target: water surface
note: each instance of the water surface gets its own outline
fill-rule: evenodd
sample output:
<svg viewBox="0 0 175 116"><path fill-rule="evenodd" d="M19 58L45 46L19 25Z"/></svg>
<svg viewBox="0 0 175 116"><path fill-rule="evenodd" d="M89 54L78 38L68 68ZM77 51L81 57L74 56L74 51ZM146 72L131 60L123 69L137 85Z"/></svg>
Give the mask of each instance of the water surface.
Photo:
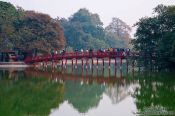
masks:
<svg viewBox="0 0 175 116"><path fill-rule="evenodd" d="M136 73L131 70L127 73L125 65L120 71L120 68L115 69L113 66L110 69L106 68L104 70L100 67L96 68L88 68L84 67L83 71L80 66L76 69L69 67L65 68L61 68L53 70L49 69L0 69L0 115L7 116L39 115L41 116L45 115L56 116L60 115L65 116L107 116L105 115L114 116L118 115L127 116L134 116L138 113L140 115L144 113L157 113L158 111L171 114L175 112L175 77L174 73L160 73L154 72Z"/></svg>

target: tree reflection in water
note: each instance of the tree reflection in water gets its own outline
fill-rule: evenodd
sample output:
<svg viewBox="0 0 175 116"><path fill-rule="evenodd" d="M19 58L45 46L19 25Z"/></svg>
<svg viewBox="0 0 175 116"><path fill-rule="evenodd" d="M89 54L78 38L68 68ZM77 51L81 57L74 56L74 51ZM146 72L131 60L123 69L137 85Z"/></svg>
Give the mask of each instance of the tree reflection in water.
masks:
<svg viewBox="0 0 175 116"><path fill-rule="evenodd" d="M162 111L165 110L170 112L170 111L175 113L175 82L174 73L151 73L147 72L147 73L138 74L135 78L137 80L138 80L140 87L136 89L136 90L133 96L135 99L136 104L139 111L141 113L147 112L146 110L150 108L152 109L150 110L158 110Z"/></svg>
<svg viewBox="0 0 175 116"><path fill-rule="evenodd" d="M74 108L78 110L80 113L84 113L88 111L90 109L94 107L97 107L100 101L105 88L102 84L101 86L96 84L97 83L92 83L91 85L87 84L78 83L74 83L71 81L66 81L65 86L65 95L64 100L66 100L71 104L72 104Z"/></svg>
<svg viewBox="0 0 175 116"><path fill-rule="evenodd" d="M59 109L59 106L66 101L76 109L80 113L88 113L90 109L94 108L95 110L99 105L100 101L103 100L103 95L106 94L111 100L113 104L117 104L122 101L128 96L132 96L135 100L136 105L139 112L144 111L146 107L156 106L160 106L165 108L170 111L175 111L175 100L172 98L175 98L175 89L174 82L175 84L175 79L173 74L157 73L136 74L134 78L128 74L125 73L120 76L120 71L118 71L119 76L115 74L112 68L110 74L108 69L104 70L104 72L99 69L91 70L84 70L84 72L80 69L70 69L58 70L35 70L27 69L24 71L12 71L0 70L0 114L7 115L46 115L50 114L52 109Z"/></svg>
<svg viewBox="0 0 175 116"><path fill-rule="evenodd" d="M129 90L133 80L124 78L125 77L116 76L113 70L111 71L113 75L110 75L110 77L106 76L109 74L109 69L104 70L104 73L100 72L100 70L96 69L93 71L94 75L93 73L92 75L92 70L88 70L84 69L82 72L82 69L76 69L70 70L71 68L67 69L51 71L47 70L49 71L43 70L45 71L39 70L34 72L30 70L25 71L29 75L31 74L36 76L37 77L41 76L41 75L53 80L61 82L64 82L65 91L64 94L64 101L68 101L68 103L72 105L79 113L85 113L89 111L89 109L96 108L99 104L99 103L102 98L103 93L107 94L109 97L115 104L121 101L129 95L130 95L130 91ZM98 74L97 76L97 72L99 72Z"/></svg>
<svg viewBox="0 0 175 116"><path fill-rule="evenodd" d="M30 77L23 72L25 71L9 71L1 70L0 73L0 115L7 116L15 116L34 115L47 115L51 112L50 111L51 108L55 108L59 106L59 104L63 102L64 89L64 85L60 83L54 83L49 80L45 78L38 78L31 76Z"/></svg>

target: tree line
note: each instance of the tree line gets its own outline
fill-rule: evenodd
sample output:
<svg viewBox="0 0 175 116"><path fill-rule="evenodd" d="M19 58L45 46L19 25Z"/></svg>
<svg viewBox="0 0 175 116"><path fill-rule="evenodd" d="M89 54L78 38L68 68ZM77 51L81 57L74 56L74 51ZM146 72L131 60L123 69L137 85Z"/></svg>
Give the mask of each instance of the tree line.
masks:
<svg viewBox="0 0 175 116"><path fill-rule="evenodd" d="M67 19L63 18L57 18L55 19L46 14L40 13L33 11L26 11L20 7L16 7L9 3L4 2L0 1L0 50L8 50L14 47L22 48L27 50L36 48L42 53L49 53L51 49L55 49L59 50L65 48L68 50L83 49L96 49L114 47L127 47L130 40L129 30L128 32L124 31L127 29L130 30L130 27L120 19L116 18L112 21L110 25L105 28L104 29L103 24L100 19L98 14L94 14L90 12L86 9L81 9L75 13ZM124 28L126 29L122 28L122 24Z"/></svg>
<svg viewBox="0 0 175 116"><path fill-rule="evenodd" d="M133 47L135 51L139 52L142 56L139 60L140 60L140 64L145 66L146 67L150 67L151 65L155 65L159 68L157 69L160 70L168 68L174 68L175 62L175 5L169 6L159 5L155 8L154 9L153 16L151 17L145 17L140 19L135 25L137 28L135 35L135 39L132 40Z"/></svg>
<svg viewBox="0 0 175 116"><path fill-rule="evenodd" d="M59 19L57 19L61 24L63 27L66 40L66 48L70 49L68 50L79 49L98 49L103 48L116 47L121 48L130 46L129 45L130 37L130 33L131 29L129 25L128 25L124 22L118 18L113 18L112 22L107 26L104 29L103 24L98 14L94 14L88 11L88 10L84 8L82 9L81 9L75 13L70 17L67 19L63 18Z"/></svg>
<svg viewBox="0 0 175 116"><path fill-rule="evenodd" d="M47 14L39 13L32 11L26 11L23 9L19 7L15 8L12 4L0 1L0 50L9 50L15 47L19 47L19 48L28 50L36 48L42 53L47 53L52 49L56 48L59 49L63 48L65 43L65 39L63 30L58 22L57 22Z"/></svg>
<svg viewBox="0 0 175 116"><path fill-rule="evenodd" d="M92 13L87 10L88 9L83 8L79 10L67 19L63 18L57 18L55 19L46 14L40 13L33 11L26 11L20 7L16 7L9 3L0 1L0 50L8 50L14 47L18 47L29 50L30 49L36 48L42 53L49 53L51 49L55 49L59 50L64 48L71 51L77 49L97 49L113 47L118 48L124 48L132 46L133 50L141 54L141 57L137 59L140 65L148 67L154 65L156 65L160 70L165 68L174 67L175 57L175 6L173 5L169 6L159 5L155 8L152 17L144 17L139 20L135 25L137 28L134 39L131 40L130 33L132 28L119 18L113 18L111 22L108 26L104 27L102 22L98 14Z"/></svg>

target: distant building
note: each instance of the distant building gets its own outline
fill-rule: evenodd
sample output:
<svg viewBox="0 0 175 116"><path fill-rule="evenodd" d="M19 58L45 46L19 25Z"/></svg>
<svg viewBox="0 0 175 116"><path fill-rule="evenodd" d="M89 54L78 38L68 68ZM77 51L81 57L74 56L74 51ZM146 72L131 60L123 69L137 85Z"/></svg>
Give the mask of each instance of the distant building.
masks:
<svg viewBox="0 0 175 116"><path fill-rule="evenodd" d="M13 48L15 49L2 51L1 49L0 54L0 62L9 62L24 61L25 59L25 58L30 56L31 58L33 55L33 51L31 50L29 51L18 48Z"/></svg>
<svg viewBox="0 0 175 116"><path fill-rule="evenodd" d="M0 51L0 62L6 62L15 61L16 60L16 56L14 51Z"/></svg>

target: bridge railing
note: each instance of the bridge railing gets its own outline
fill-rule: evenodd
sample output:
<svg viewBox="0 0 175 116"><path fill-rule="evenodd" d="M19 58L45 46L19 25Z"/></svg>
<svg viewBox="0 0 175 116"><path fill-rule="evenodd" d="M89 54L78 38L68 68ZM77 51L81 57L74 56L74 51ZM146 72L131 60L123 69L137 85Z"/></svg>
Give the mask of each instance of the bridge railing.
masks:
<svg viewBox="0 0 175 116"><path fill-rule="evenodd" d="M92 51L94 52L67 52L60 54L54 54L50 55L52 54L47 55L32 57L26 58L25 61L27 63L41 62L44 61L59 60L66 59L75 59L90 58L123 58L121 59L128 57L129 55L129 53L127 52L123 52L125 51L118 52L114 51L110 52L109 51L105 52L95 51L97 52Z"/></svg>

